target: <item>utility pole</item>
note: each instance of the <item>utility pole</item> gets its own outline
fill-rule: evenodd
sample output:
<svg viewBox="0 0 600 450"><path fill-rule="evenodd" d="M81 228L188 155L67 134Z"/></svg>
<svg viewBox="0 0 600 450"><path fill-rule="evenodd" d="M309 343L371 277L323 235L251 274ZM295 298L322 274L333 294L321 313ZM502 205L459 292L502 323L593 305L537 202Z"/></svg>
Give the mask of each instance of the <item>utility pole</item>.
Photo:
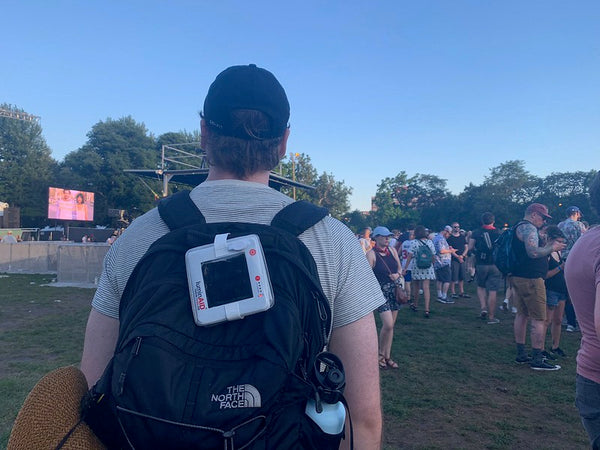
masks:
<svg viewBox="0 0 600 450"><path fill-rule="evenodd" d="M290 153L290 157L292 165L292 181L296 182L295 169L295 158L299 157L301 155L298 153ZM293 199L296 200L296 189L295 184L292 189L293 193Z"/></svg>

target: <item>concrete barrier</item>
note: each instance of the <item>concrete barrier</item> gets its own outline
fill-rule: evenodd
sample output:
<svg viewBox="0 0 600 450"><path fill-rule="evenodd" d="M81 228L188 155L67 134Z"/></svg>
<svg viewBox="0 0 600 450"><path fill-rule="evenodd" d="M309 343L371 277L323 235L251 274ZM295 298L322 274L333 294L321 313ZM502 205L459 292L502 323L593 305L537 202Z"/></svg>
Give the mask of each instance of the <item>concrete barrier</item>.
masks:
<svg viewBox="0 0 600 450"><path fill-rule="evenodd" d="M104 257L111 245L99 243L101 244L82 244L60 245L58 248L58 261L57 282L62 283L76 283L97 284L99 278L102 271L102 265Z"/></svg>
<svg viewBox="0 0 600 450"><path fill-rule="evenodd" d="M0 243L0 272L15 273L56 273L58 268L57 263L58 243L34 242L23 242L15 244Z"/></svg>
<svg viewBox="0 0 600 450"><path fill-rule="evenodd" d="M102 262L110 246L103 243L81 244L47 241L49 242L23 242L15 244L0 243L0 272L11 273L42 274L57 274L57 282L66 283L96 284L102 270Z"/></svg>

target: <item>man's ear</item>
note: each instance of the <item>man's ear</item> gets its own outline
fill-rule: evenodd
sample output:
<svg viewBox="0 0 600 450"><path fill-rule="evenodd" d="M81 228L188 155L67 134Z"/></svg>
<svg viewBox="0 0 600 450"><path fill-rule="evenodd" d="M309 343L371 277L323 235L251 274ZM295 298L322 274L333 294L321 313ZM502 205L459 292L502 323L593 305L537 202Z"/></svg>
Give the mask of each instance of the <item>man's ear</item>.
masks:
<svg viewBox="0 0 600 450"><path fill-rule="evenodd" d="M279 158L282 159L286 156L287 147L287 143L289 136L290 132L290 128L286 128L286 129L283 136L282 135L282 140L279 147Z"/></svg>

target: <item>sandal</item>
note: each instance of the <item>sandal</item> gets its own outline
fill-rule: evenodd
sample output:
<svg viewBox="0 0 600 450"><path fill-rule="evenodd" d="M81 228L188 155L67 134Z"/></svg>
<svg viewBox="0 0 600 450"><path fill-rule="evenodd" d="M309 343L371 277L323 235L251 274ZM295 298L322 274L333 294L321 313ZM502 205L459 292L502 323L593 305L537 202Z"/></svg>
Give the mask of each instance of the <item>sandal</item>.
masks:
<svg viewBox="0 0 600 450"><path fill-rule="evenodd" d="M382 370L387 368L387 361L384 355L380 354L379 355L379 368L382 369Z"/></svg>
<svg viewBox="0 0 600 450"><path fill-rule="evenodd" d="M399 367L399 365L394 361L390 358L386 358L388 359L385 359L385 364L386 362L387 367L394 369L398 369Z"/></svg>
<svg viewBox="0 0 600 450"><path fill-rule="evenodd" d="M411 302L410 307L413 312L416 312L417 311L417 307L413 302L412 304Z"/></svg>

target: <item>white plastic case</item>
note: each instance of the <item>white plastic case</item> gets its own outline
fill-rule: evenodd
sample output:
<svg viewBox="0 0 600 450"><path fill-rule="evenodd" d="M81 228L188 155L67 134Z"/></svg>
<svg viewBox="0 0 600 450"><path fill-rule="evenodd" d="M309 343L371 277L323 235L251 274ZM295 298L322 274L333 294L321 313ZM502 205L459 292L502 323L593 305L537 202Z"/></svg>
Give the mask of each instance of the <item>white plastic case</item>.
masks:
<svg viewBox="0 0 600 450"><path fill-rule="evenodd" d="M262 246L258 235L250 235L227 239L228 234L221 234L216 236L213 243L187 250L185 257L191 304L195 323L203 327L221 322L241 319L246 316L268 310L274 304L274 298Z"/></svg>

